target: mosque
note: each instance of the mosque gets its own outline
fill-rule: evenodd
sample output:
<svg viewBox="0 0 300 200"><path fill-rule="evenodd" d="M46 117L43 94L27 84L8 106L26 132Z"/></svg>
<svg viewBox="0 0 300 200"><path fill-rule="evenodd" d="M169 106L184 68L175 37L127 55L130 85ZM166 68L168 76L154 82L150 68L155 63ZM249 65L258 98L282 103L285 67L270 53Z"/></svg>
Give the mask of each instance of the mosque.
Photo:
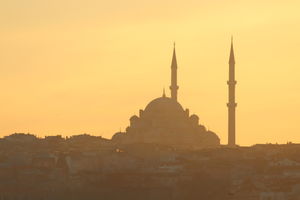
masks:
<svg viewBox="0 0 300 200"><path fill-rule="evenodd" d="M177 94L179 87L177 84L177 62L175 48L174 44L173 56L171 66L171 84L170 88L171 92L171 97L167 97L164 91L162 96L151 101L144 109L139 111L139 116L134 115L130 119L130 126L126 128L126 132L119 132L113 135L112 141L121 144L144 143L150 143L173 146L180 147L200 148L220 146L220 138L213 132L206 129L203 125L199 124L199 118L196 114L189 115L189 109L184 109L181 104L177 100Z"/></svg>

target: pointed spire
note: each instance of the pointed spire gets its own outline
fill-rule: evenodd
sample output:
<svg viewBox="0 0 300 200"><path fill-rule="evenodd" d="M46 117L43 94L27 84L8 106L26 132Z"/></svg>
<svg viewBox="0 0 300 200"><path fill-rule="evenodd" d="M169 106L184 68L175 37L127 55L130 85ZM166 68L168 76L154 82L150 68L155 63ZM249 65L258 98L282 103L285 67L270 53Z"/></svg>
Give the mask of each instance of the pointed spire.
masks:
<svg viewBox="0 0 300 200"><path fill-rule="evenodd" d="M230 52L229 63L235 64L234 47L233 49L233 36L231 36L231 48Z"/></svg>
<svg viewBox="0 0 300 200"><path fill-rule="evenodd" d="M176 47L175 41L173 45L174 45L173 52L173 54L171 68L177 68L177 63L176 54L175 45Z"/></svg>
<svg viewBox="0 0 300 200"><path fill-rule="evenodd" d="M177 63L175 47L175 43L174 41L173 58L172 56L171 71L171 84L170 88L171 92L171 98L176 101L177 101L177 91L179 87L178 88L177 81Z"/></svg>
<svg viewBox="0 0 300 200"><path fill-rule="evenodd" d="M163 88L163 93L162 97L165 98L166 96L165 92L165 88Z"/></svg>

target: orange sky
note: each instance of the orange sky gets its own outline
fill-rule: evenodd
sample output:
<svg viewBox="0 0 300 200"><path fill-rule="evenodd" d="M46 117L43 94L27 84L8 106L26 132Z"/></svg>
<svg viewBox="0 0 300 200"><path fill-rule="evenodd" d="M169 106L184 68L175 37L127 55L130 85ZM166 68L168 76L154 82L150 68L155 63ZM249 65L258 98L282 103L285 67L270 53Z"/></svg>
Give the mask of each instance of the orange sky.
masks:
<svg viewBox="0 0 300 200"><path fill-rule="evenodd" d="M0 95L0 137L16 132L30 132L39 136L60 134L67 135L86 133L108 137L120 129L124 130L129 123L128 119L146 106L149 101L161 95L163 87L170 86L170 67L172 52L172 42L176 41L178 66L179 100L184 107L199 115L201 123L218 134L222 143L227 143L227 98L228 60L230 44L230 36L234 34L236 61L237 97L237 143L244 145L271 142L286 143L287 141L300 142L299 114L300 110L300 0L273 1L269 0L254 0L250 1L236 0L184 0L151 0L112 0L108 1L94 0L25 0L0 0Z"/></svg>

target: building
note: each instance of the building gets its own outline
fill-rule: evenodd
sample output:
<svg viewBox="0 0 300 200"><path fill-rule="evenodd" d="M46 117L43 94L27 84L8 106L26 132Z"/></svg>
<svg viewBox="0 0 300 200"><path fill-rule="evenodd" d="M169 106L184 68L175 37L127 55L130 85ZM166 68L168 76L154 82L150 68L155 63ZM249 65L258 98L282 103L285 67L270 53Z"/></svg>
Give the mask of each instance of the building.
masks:
<svg viewBox="0 0 300 200"><path fill-rule="evenodd" d="M220 143L219 137L213 132L206 129L203 125L199 124L199 116L192 114L191 116L188 109L184 109L181 104L177 100L177 93L179 88L177 84L177 62L175 48L175 44L174 47L171 68L171 84L170 88L171 92L171 97L167 97L164 91L162 96L151 101L144 110L140 110L139 116L134 115L130 119L130 126L126 128L126 132L117 132L112 138L113 142L124 144L137 143L151 143L174 146L179 146L195 148L212 147L218 146Z"/></svg>

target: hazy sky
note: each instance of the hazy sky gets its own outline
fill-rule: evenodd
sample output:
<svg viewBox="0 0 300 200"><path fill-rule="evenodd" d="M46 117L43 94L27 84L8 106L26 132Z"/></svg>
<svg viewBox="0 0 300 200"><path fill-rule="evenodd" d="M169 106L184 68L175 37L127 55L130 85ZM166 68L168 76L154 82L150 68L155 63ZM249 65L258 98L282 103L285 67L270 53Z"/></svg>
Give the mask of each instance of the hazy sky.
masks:
<svg viewBox="0 0 300 200"><path fill-rule="evenodd" d="M86 133L105 136L109 138L120 129L124 130L129 123L129 118L145 107L149 101L162 95L163 86L168 89L170 82L170 70L173 42L176 40L178 66L179 100L184 107L199 115L201 123L218 134L222 143L227 143L227 96L228 62L230 43L230 36L234 35L236 61L237 97L237 143L244 145L271 142L286 143L287 141L300 142L300 128L299 124L300 100L300 0L254 0L250 1L234 0L115 0L0 0L0 122L0 136L18 132L33 133L39 136L60 134L67 135Z"/></svg>

